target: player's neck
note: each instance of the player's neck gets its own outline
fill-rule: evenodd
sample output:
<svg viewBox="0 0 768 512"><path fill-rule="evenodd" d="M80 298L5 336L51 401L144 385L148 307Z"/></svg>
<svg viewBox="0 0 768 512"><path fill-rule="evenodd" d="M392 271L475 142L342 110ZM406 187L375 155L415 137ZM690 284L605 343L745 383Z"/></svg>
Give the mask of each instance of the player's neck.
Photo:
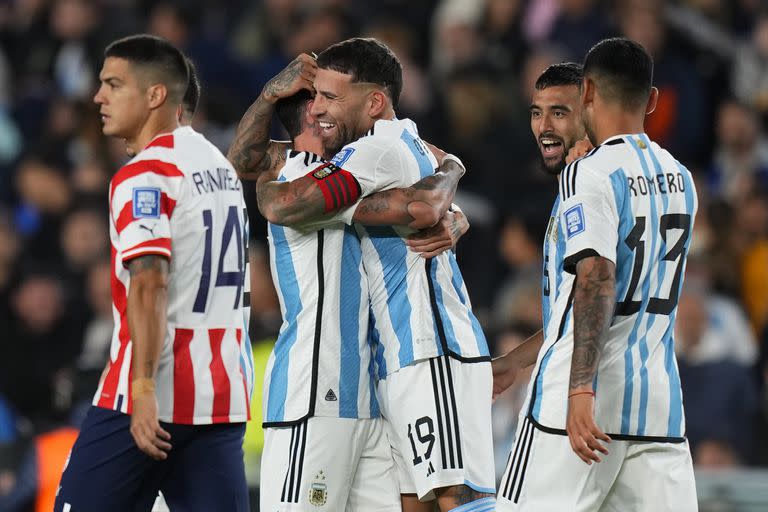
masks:
<svg viewBox="0 0 768 512"><path fill-rule="evenodd" d="M323 155L322 140L320 139L308 130L306 130L294 137L293 144L294 149L298 151L307 151L319 155Z"/></svg>
<svg viewBox="0 0 768 512"><path fill-rule="evenodd" d="M640 116L634 112L631 113L619 108L607 109L599 113L595 112L594 118L601 120L593 126L596 140L596 144L601 144L606 140L616 135L642 133L644 132L644 116Z"/></svg>
<svg viewBox="0 0 768 512"><path fill-rule="evenodd" d="M163 112L153 111L150 114L146 122L136 136L132 139L129 138L125 140L129 146L139 151L146 147L154 138L163 133L170 133L179 126L178 120L174 114L163 115Z"/></svg>

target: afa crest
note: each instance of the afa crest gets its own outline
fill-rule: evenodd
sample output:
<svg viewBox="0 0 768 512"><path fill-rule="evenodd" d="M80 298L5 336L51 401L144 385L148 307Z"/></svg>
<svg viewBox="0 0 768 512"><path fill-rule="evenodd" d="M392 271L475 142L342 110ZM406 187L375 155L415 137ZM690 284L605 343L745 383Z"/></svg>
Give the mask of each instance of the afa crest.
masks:
<svg viewBox="0 0 768 512"><path fill-rule="evenodd" d="M309 493L309 503L314 506L321 507L325 505L327 501L327 486L325 483L325 476L322 470L316 476L310 486Z"/></svg>
<svg viewBox="0 0 768 512"><path fill-rule="evenodd" d="M312 174L315 179L321 180L340 170L340 168L335 165L331 163L326 163L321 166L317 169Z"/></svg>

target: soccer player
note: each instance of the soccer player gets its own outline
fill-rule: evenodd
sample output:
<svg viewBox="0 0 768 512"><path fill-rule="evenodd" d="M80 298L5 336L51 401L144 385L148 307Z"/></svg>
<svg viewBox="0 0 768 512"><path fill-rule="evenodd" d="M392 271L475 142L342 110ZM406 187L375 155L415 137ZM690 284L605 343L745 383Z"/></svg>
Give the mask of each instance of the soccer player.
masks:
<svg viewBox="0 0 768 512"><path fill-rule="evenodd" d="M373 382L371 351L368 339L368 291L366 275L362 272L360 244L354 231L333 215L288 227L270 223L270 248L274 281L279 292L285 320L274 352L270 358L265 389L265 448L262 465L276 470L262 473L261 509L311 510L322 505L328 510L400 510L400 499L390 449L379 415ZM287 159L278 155L268 161L280 162L280 167L263 169L264 179L259 178L259 206L269 220L285 214L274 191L264 192L277 171L281 183L321 182L338 192L338 206L354 203L359 195L358 185L343 171L321 159L322 147L318 124L308 113L311 98L296 69L315 62L302 55L268 84L237 130L251 134L245 147L239 144L247 139L238 136L229 154L250 150L255 137L265 137L269 130L270 110L275 109L292 139L293 150L287 151ZM408 212L408 202L432 197L421 190L391 190L375 200L391 205L388 209L362 207L356 220L380 223L415 222ZM453 185L462 172L453 161L447 163L454 168ZM311 375L310 379L294 378L299 374ZM237 169L253 174L253 167ZM360 203L370 206L373 197ZM248 117L259 109L263 115Z"/></svg>
<svg viewBox="0 0 768 512"><path fill-rule="evenodd" d="M441 510L493 511L495 498L490 412L492 381L487 343L478 322L472 313L465 286L453 254L445 253L425 260L406 248L407 229L386 227L360 228L355 228L362 241L363 263L368 279L373 334L376 341L375 365L379 378L378 395L395 458L405 510L431 509L432 503L418 503L436 499ZM317 93L311 110L321 129L324 155L354 178L364 197L378 190L410 186L427 176L432 179L436 162L411 121L394 119L394 111L402 85L402 70L397 59L387 47L375 40L355 38L333 45L319 55L313 85ZM285 194L283 210L292 212L289 222L305 222L329 207L321 186L293 188L292 194ZM350 223L364 205L348 209L341 218ZM278 189L283 185L274 181L270 186Z"/></svg>
<svg viewBox="0 0 768 512"><path fill-rule="evenodd" d="M242 441L249 410L246 379L240 357L243 333L244 204L239 180L227 159L211 144L189 127L178 127L178 113L188 82L188 69L182 54L167 41L148 35L136 35L113 42L106 48L99 89L94 100L100 107L105 135L124 138L132 148L145 148L114 175L110 187L110 235L112 247L112 283L115 323L110 359L63 474L55 508L56 512L149 510L160 489L171 509L210 511L245 511L249 509L243 462Z"/></svg>
<svg viewBox="0 0 768 512"><path fill-rule="evenodd" d="M539 148L542 168L548 174L559 177L566 164L566 158L574 155L573 150L585 137L584 125L581 112L580 87L583 79L582 66L576 63L566 62L551 65L537 78L530 108L530 116L531 130ZM494 378L494 397L513 384L519 371L535 363L540 349L544 341L544 330L540 330L506 356L495 359L492 363ZM549 321L550 310L548 299L550 291L545 267L545 278L542 284L544 321L545 326ZM557 216L557 212L554 208L549 220L551 224ZM544 260L547 264L551 256L545 248Z"/></svg>
<svg viewBox="0 0 768 512"><path fill-rule="evenodd" d="M653 60L639 44L621 37L601 41L590 50L584 61L581 100L586 131L595 148L584 157L567 166L560 176L560 190L546 243L548 253L545 340L534 371L529 399L499 492L499 510L620 510L697 511L693 470L686 438L679 377L674 352L674 321L697 204L693 180L688 170L643 133L644 117L655 108L658 92L652 85Z"/></svg>

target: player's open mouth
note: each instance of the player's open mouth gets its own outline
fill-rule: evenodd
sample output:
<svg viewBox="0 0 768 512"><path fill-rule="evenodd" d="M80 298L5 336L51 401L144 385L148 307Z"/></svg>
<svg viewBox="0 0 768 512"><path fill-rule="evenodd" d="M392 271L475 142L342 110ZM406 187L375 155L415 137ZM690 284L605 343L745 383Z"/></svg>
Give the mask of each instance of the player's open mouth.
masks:
<svg viewBox="0 0 768 512"><path fill-rule="evenodd" d="M562 151L563 142L559 139L551 138L541 138L540 143L544 156L554 156Z"/></svg>
<svg viewBox="0 0 768 512"><path fill-rule="evenodd" d="M330 132L334 127L335 129L336 125L332 123L320 121L318 121L321 129L325 132Z"/></svg>

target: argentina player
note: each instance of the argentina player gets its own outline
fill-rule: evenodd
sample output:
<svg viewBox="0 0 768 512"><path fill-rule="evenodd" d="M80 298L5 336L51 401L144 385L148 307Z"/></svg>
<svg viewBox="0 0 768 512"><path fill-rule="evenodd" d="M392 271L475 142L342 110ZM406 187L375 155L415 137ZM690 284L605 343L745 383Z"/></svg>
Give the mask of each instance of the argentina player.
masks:
<svg viewBox="0 0 768 512"><path fill-rule="evenodd" d="M499 489L499 510L631 510L697 511L694 475L687 443L679 377L674 352L674 322L697 204L691 173L643 132L644 117L655 108L658 92L652 85L653 60L641 46L625 38L603 40L592 48L585 59L581 98L586 132L596 147L584 157L568 165L560 175L560 190L546 239L545 332L514 449ZM556 468L558 485L552 487L552 468Z"/></svg>
<svg viewBox="0 0 768 512"><path fill-rule="evenodd" d="M333 214L306 222L290 222L298 212L291 212L280 197L286 186L316 192L321 210L334 211L357 200L360 186L349 173L321 159L322 147L317 122L308 114L311 98L301 74L313 72L314 60L303 54L271 81L243 119L230 154L240 173L249 176L258 175L257 192L261 211L270 222L269 237L273 276L284 313L284 324L269 363L265 387L265 447L262 466L274 469L261 475L261 505L263 510L400 510L400 502L391 453L379 415L374 386L368 331L368 290L366 274L362 273L360 244L355 233ZM389 190L384 200L392 207L386 210L362 207L354 219L363 222L386 223L431 223L408 215L409 202L434 198L416 189ZM273 142L283 153L269 153L252 165L250 147L268 133L272 110L276 112L292 138L292 150ZM450 160L446 166L453 166L453 185L462 171ZM309 210L317 205L310 200L306 205ZM361 202L368 205L374 197Z"/></svg>

